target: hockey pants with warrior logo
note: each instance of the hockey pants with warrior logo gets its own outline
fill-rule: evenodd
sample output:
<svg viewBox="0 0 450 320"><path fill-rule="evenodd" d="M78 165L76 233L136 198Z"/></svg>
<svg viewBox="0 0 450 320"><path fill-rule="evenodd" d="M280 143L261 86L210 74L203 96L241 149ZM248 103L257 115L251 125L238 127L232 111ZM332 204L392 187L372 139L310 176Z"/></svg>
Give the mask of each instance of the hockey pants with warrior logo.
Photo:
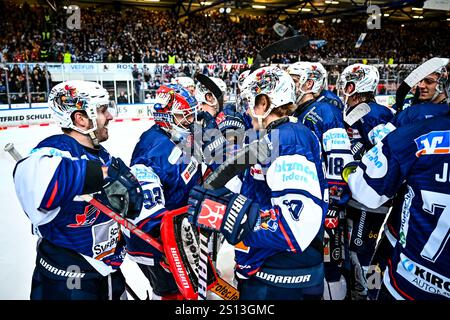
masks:
<svg viewBox="0 0 450 320"><path fill-rule="evenodd" d="M323 295L324 285L324 273L323 262L318 265L309 268L293 269L275 269L263 267L253 276L248 279L238 279L238 290L240 294L240 300L321 300Z"/></svg>
<svg viewBox="0 0 450 320"><path fill-rule="evenodd" d="M31 300L113 300L126 299L125 286L125 278L119 269L107 276L103 276L99 273L82 257L74 251L54 245L45 239L41 239L37 249L36 267L33 274L31 292L30 296Z"/></svg>
<svg viewBox="0 0 450 320"><path fill-rule="evenodd" d="M349 242L350 276L349 282L351 297L352 300L366 300L368 295L368 286L367 277L368 271L371 275L373 271L370 264L374 253L378 237L380 230L386 215L379 212L371 212L350 206L346 210L347 219Z"/></svg>

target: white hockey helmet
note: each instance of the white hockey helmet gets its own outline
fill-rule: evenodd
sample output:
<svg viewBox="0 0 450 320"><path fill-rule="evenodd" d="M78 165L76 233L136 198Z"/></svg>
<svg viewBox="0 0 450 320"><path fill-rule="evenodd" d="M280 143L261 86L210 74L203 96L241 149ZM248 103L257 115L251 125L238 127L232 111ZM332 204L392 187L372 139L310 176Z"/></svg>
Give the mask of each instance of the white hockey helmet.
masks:
<svg viewBox="0 0 450 320"><path fill-rule="evenodd" d="M339 84L339 88L345 96L351 96L356 93L374 93L376 89L379 82L379 74L378 69L374 66L362 64L353 64L346 67L340 76ZM355 86L355 90L350 93L346 93L345 89L348 83L353 83Z"/></svg>
<svg viewBox="0 0 450 320"><path fill-rule="evenodd" d="M189 77L181 76L183 77L177 77L171 80L172 84L179 84L184 88L195 87L195 83L193 79Z"/></svg>
<svg viewBox="0 0 450 320"><path fill-rule="evenodd" d="M274 109L287 104L295 102L295 85L290 75L285 71L275 66L267 66L256 70L248 76L248 80L244 82L243 90L240 96L241 99L246 99L252 117L257 118L261 127L263 121L271 112ZM266 112L262 115L256 115L254 110L256 98L261 95L265 95L269 97L270 101L270 105Z"/></svg>
<svg viewBox="0 0 450 320"><path fill-rule="evenodd" d="M238 89L242 91L244 84L245 81L248 77L250 73L250 70L248 69L239 74L238 81Z"/></svg>
<svg viewBox="0 0 450 320"><path fill-rule="evenodd" d="M329 89L328 88L328 73L324 66L319 62L314 62L314 63L317 67L319 71L323 74L324 77L322 89L320 91Z"/></svg>
<svg viewBox="0 0 450 320"><path fill-rule="evenodd" d="M218 101L217 99L212 92L199 82L198 82L196 87L195 96L199 104L204 103L210 106L216 106L218 105ZM215 77L210 77L210 78L219 88L224 96L226 92L227 88L225 83L222 79ZM208 102L206 98L206 94L210 94L214 97L212 102Z"/></svg>
<svg viewBox="0 0 450 320"><path fill-rule="evenodd" d="M109 100L109 95L106 89L99 84L95 82L79 80L70 80L61 83L53 87L49 95L48 103L53 115L54 120L62 128L66 128L75 130L83 134L89 134L97 129L97 109L106 105L111 113L115 113L115 102ZM71 117L75 111L84 111L89 119L92 120L93 127L87 130L83 130L75 126Z"/></svg>
<svg viewBox="0 0 450 320"><path fill-rule="evenodd" d="M288 68L288 73L292 76L299 76L299 87L297 92L297 99L300 100L304 94L310 93L317 94L322 91L324 87L325 75L322 70L325 70L321 64L303 61L301 61L290 65ZM303 91L302 87L308 80L312 80L314 83L310 91Z"/></svg>

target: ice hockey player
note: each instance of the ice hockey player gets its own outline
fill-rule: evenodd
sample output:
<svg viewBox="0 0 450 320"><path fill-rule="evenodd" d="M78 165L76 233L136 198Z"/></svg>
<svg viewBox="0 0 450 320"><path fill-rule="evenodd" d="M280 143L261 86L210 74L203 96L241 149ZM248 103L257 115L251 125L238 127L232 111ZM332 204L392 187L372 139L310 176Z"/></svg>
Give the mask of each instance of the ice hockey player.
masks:
<svg viewBox="0 0 450 320"><path fill-rule="evenodd" d="M325 79L320 67L316 63L300 62L289 66L287 70L296 83L297 107L293 115L297 117L302 123L315 133L321 143L322 151L322 159L325 165L330 197L330 201L325 224L324 252L326 281L324 298L330 300L341 300L346 297L347 289L344 268L344 246L345 206L349 198L349 190L342 178L341 173L345 165L353 161L350 142L346 132L341 111L334 105L319 96Z"/></svg>
<svg viewBox="0 0 450 320"><path fill-rule="evenodd" d="M375 102L374 94L379 81L379 74L376 67L362 64L354 64L345 68L340 77L339 87L345 98L344 119L352 146L352 150L355 160L359 160L364 152L370 149L393 129L390 123L394 115L390 109ZM388 204L374 210L366 207L354 200L350 199L346 210L349 235L349 252L352 271L351 282L351 289L352 300L367 299L367 284L365 276L368 270L380 229L389 208Z"/></svg>
<svg viewBox="0 0 450 320"><path fill-rule="evenodd" d="M397 113L392 122L395 127L400 127L400 126L424 119L430 118L437 115L442 115L447 113L449 109L447 102L447 98L446 85L447 85L449 76L447 66L449 59L442 59L442 65L417 83L417 90L419 90L419 102L404 110Z"/></svg>
<svg viewBox="0 0 450 320"><path fill-rule="evenodd" d="M209 112L215 118L219 111L219 97L215 97L213 93L207 88L198 81L196 88L195 97L199 104L199 110ZM221 79L216 77L209 78L218 86L222 93L224 98L227 90L225 82Z"/></svg>
<svg viewBox="0 0 450 320"><path fill-rule="evenodd" d="M421 93L424 102L414 104L406 109L396 114L392 121L394 127L400 127L430 118L436 116L447 114L450 110L448 103L444 100L449 96L446 90L448 87L448 73L446 66L449 60L447 59L442 59L442 65L436 71L431 73L419 81L415 86ZM397 214L389 214L384 226L382 234L377 246L370 265L377 266L380 272L384 271L387 265L387 259L392 255L392 251L399 238L398 230L401 223L401 217ZM426 102L425 100L436 95L437 99L431 100L441 103ZM369 292L370 297L372 300L377 293L376 289ZM401 188L407 188L404 184Z"/></svg>
<svg viewBox="0 0 450 320"><path fill-rule="evenodd" d="M157 102L153 115L155 119L155 124L142 134L132 154L131 163L132 170L142 184L144 195L144 203L141 215L131 221L143 230L156 238L160 237L161 221L167 210L173 210L187 205L189 191L202 180L201 164L184 149L177 146L190 135L189 126L193 123L198 104L196 100L189 92L178 85L163 86L157 90ZM155 250L144 241L131 234L125 234L130 258L136 262L149 281L153 291L153 300L177 300L184 299L177 286L175 279L167 266L161 253Z"/></svg>
<svg viewBox="0 0 450 320"><path fill-rule="evenodd" d="M251 78L241 94L247 97L249 104L249 113L253 120L255 130L266 129L269 133L262 139L270 145L277 146L268 162L253 165L243 184L249 184L246 194L232 193L227 189L207 190L197 185L190 193L189 203L193 223L203 228L222 233L227 241L233 245L239 244L239 249L235 249L235 270L241 300L279 300L321 299L323 294L324 273L323 260L323 221L327 207L326 182L323 175L320 153L320 145L312 132L294 118L288 117L294 107L295 95L295 86L289 75L278 67L266 67L255 70L249 77Z"/></svg>
<svg viewBox="0 0 450 320"><path fill-rule="evenodd" d="M350 174L348 182L354 199L367 207L375 209L381 206L389 199L394 199L391 213L400 223L395 231L399 236L392 253L387 260L387 268L384 274L381 288L378 295L378 300L450 300L450 245L448 241L448 230L450 223L450 177L449 173L450 153L450 113L427 119L423 119L396 129L365 154L355 172ZM380 281L375 279L372 284L379 285Z"/></svg>
<svg viewBox="0 0 450 320"><path fill-rule="evenodd" d="M123 260L125 253L118 223L99 211L100 210L76 196L94 193L96 198L127 218L131 218L139 214L143 200L142 190L139 183L120 159L112 157L100 144L108 139L108 124L113 118L110 108L111 104L107 91L97 83L85 81L68 81L56 85L51 91L49 97L49 105L56 123L62 128L63 134L51 136L43 140L31 151L29 155L17 164L14 171L14 181L17 195L22 206L33 226L33 233L39 237L37 249L36 265L32 279L31 299L96 300L118 299L125 296L125 280L119 268Z"/></svg>

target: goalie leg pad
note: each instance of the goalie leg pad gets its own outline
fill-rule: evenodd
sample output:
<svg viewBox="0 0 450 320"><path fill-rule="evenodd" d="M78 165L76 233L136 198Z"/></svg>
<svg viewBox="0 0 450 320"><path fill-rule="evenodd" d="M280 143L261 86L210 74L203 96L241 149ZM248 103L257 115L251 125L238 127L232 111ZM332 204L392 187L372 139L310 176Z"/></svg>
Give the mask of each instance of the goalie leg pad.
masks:
<svg viewBox="0 0 450 320"><path fill-rule="evenodd" d="M163 244L164 252L168 262L169 268L172 273L178 288L183 297L188 300L198 300L198 268L197 270L199 256L198 233L196 229L188 221L187 206L180 209L168 212L163 216L161 227L161 236ZM208 275L207 283L208 289L212 288L217 281L217 276L210 260L207 273Z"/></svg>

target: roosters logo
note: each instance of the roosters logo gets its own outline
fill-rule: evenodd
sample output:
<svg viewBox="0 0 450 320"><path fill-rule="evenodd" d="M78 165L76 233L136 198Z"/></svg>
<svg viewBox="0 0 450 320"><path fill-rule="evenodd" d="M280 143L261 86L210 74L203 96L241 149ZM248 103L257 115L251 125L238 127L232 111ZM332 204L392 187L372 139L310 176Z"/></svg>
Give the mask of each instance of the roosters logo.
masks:
<svg viewBox="0 0 450 320"><path fill-rule="evenodd" d="M274 209L270 209L270 210L261 211L260 214L261 223L260 224L261 229L266 230L270 230L268 231L275 232L278 228L277 217L277 213Z"/></svg>
<svg viewBox="0 0 450 320"><path fill-rule="evenodd" d="M86 227L93 225L97 218L100 213L100 209L99 211L95 206L89 205L85 207L84 212L83 214L76 214L75 219L76 219L76 223L72 224L68 224L67 227L73 228Z"/></svg>

